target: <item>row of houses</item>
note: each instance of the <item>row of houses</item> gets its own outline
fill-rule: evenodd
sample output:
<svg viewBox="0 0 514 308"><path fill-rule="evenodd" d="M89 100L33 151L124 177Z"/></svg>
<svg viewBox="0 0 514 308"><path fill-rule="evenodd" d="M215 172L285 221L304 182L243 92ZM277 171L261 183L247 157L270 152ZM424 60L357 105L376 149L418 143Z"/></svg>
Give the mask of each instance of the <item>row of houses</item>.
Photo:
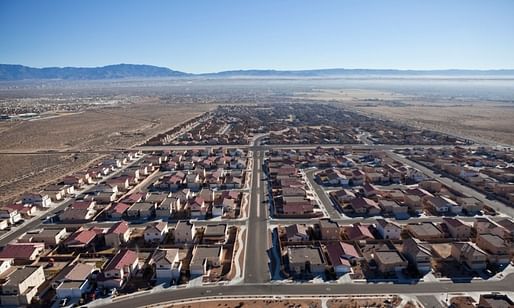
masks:
<svg viewBox="0 0 514 308"><path fill-rule="evenodd" d="M223 264L231 264L231 257L236 230L229 228L224 224L210 225L198 228L186 221L179 221L173 229L167 222L159 221L147 224L142 233L142 238L150 249L143 249L143 253L131 242L138 240L131 237L135 229L130 227L126 221L120 221L109 227L81 227L72 232L56 225L39 230L34 230L26 233L15 242L11 242L0 250L0 301L2 305L25 305L42 296L49 290L46 285L50 281L57 298L85 298L86 294L91 295L93 285L109 289L113 288L122 289L132 277L141 276L147 269L151 269L156 281L178 283L186 268L188 275L220 278ZM105 261L99 262L96 252L109 247L115 248L113 255L100 254L109 258ZM164 244L167 234L172 234L172 243ZM53 263L61 263L65 264L61 269Z"/></svg>
<svg viewBox="0 0 514 308"><path fill-rule="evenodd" d="M367 225L359 223L347 226L340 226L335 222L323 218L317 224L310 226L297 224L279 227L280 250L290 274L294 277L299 275L303 277L307 274L316 275L333 272L339 275L352 272L357 265L382 275L406 271L409 266L421 274L437 270L433 262L454 262L464 265L466 270L475 271L483 270L490 266L499 266L511 263L514 251L513 239L514 233L514 222L508 219L493 221L486 218L478 218L471 225L454 218L444 218L441 224L429 222L401 224L379 218L376 223Z"/></svg>
<svg viewBox="0 0 514 308"><path fill-rule="evenodd" d="M315 217L321 214L314 211L315 207L315 201L308 193L308 189L305 181L301 176L299 170L294 164L290 164L281 157L271 156L266 161L266 170L268 177L269 190L273 215L279 217Z"/></svg>
<svg viewBox="0 0 514 308"><path fill-rule="evenodd" d="M443 187L441 183L433 180L426 180L421 182L416 186L410 186L403 188L387 189L365 182L360 189L356 189L346 188L330 192L330 196L336 207L340 208L343 212L360 216L376 216L378 215L395 217L399 219L404 219L410 216L423 214L434 215L475 215L481 212L485 206L484 203L475 198L469 197L462 195L454 195Z"/></svg>
<svg viewBox="0 0 514 308"><path fill-rule="evenodd" d="M514 203L514 168L512 165L514 153L511 149L496 149L484 147L480 147L475 149L459 147L436 149L430 148L422 150L412 151L405 151L414 159L429 165L436 170L444 172L477 189L487 193L495 194L501 197L506 202Z"/></svg>

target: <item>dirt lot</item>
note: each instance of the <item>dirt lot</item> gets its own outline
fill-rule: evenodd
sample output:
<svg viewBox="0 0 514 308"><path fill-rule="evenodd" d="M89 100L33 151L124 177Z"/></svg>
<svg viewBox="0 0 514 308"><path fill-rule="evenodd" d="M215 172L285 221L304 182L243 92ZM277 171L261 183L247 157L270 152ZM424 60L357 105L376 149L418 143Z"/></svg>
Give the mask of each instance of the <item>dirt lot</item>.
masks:
<svg viewBox="0 0 514 308"><path fill-rule="evenodd" d="M127 147L143 141L151 136L176 125L190 118L198 115L215 107L209 104L167 104L155 102L139 103L89 110L72 115L34 121L20 121L3 123L0 133L1 151L71 150L106 150L121 147Z"/></svg>
<svg viewBox="0 0 514 308"><path fill-rule="evenodd" d="M3 122L0 126L0 167L0 202L7 200L22 193L27 190L31 190L43 184L48 183L83 167L105 154L93 152L129 147L143 142L150 137L213 108L211 104L168 104L151 101L144 103L123 105L119 107L110 107L86 111L81 113L54 118L31 121ZM58 153L45 155L7 154L1 154L15 152L21 153L43 151L59 151L67 150L74 151L92 151L91 153L69 154Z"/></svg>
<svg viewBox="0 0 514 308"><path fill-rule="evenodd" d="M364 90L346 90L342 91L332 90L318 90L308 93L299 93L294 97L315 100L330 101L336 103L341 103L348 107L373 116L400 121L416 127L425 128L470 138L480 142L514 144L514 126L511 121L514 117L514 105L500 101L489 101L485 102L477 101L439 99L427 99L423 97L411 96L382 91Z"/></svg>
<svg viewBox="0 0 514 308"><path fill-rule="evenodd" d="M321 300L304 300L300 299L296 300L290 299L292 300L223 300L204 302L199 302L187 304L178 304L166 306L164 307L183 308L209 308L213 307L228 308L236 308L257 307L280 308L321 308Z"/></svg>
<svg viewBox="0 0 514 308"><path fill-rule="evenodd" d="M480 142L493 142L509 144L514 144L514 126L512 122L514 118L514 106L510 107L504 106L489 106L485 107L474 104L472 105L450 106L426 106L418 105L394 107L388 106L360 107L361 111L405 122L416 127L423 127L439 131L468 137L476 140Z"/></svg>
<svg viewBox="0 0 514 308"><path fill-rule="evenodd" d="M102 156L97 154L80 154L76 155L68 154L64 155L60 154L38 155L0 155L0 165L3 165L0 169L0 203L5 203L12 198L28 190L33 190L37 191L37 187L50 183L66 174L71 173L84 167Z"/></svg>

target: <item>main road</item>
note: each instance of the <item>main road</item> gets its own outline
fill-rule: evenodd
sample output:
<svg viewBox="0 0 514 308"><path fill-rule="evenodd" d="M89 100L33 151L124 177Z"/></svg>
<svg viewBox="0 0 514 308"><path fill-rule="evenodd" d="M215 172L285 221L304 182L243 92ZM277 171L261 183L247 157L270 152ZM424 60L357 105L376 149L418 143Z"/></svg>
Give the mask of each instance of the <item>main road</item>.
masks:
<svg viewBox="0 0 514 308"><path fill-rule="evenodd" d="M376 284L371 283L315 284L306 283L292 284L276 284L270 283L256 284L246 283L238 285L218 285L187 288L167 289L152 292L148 291L141 294L134 294L112 299L110 303L102 303L102 306L111 308L138 307L174 301L219 296L227 297L232 296L303 296L327 296L350 295L381 294L409 294L413 295L461 292L510 292L514 283L514 273L502 280L492 281L482 281L470 283L435 282L418 283L413 285L405 284L380 283Z"/></svg>
<svg viewBox="0 0 514 308"><path fill-rule="evenodd" d="M244 264L243 277L244 275L244 283L264 283L270 281L269 260L267 253L268 249L268 229L267 227L268 213L267 203L263 203L265 196L265 182L260 180L263 172L262 167L264 159L264 151L258 149L259 140L255 140L255 146L250 147L253 161L250 194L249 212L247 221Z"/></svg>

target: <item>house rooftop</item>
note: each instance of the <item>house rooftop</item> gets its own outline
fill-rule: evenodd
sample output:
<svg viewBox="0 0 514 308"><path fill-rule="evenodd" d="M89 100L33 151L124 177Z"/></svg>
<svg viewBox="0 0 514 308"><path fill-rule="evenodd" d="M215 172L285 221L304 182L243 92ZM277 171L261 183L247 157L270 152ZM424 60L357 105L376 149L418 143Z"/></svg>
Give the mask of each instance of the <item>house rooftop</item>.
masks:
<svg viewBox="0 0 514 308"><path fill-rule="evenodd" d="M157 249L154 254L152 258L154 262L157 262L164 259L165 260L169 263L173 263L179 253L179 249Z"/></svg>
<svg viewBox="0 0 514 308"><path fill-rule="evenodd" d="M220 224L216 225L207 225L204 232L204 236L224 236L226 231L227 226L224 224Z"/></svg>
<svg viewBox="0 0 514 308"><path fill-rule="evenodd" d="M494 234L487 233L485 234L480 234L479 236L486 240L488 242L497 247L504 246L506 245L505 240L499 236Z"/></svg>
<svg viewBox="0 0 514 308"><path fill-rule="evenodd" d="M0 253L0 258L2 259L6 258L21 259L27 259L31 257L35 250L44 248L44 243L10 243L5 246Z"/></svg>
<svg viewBox="0 0 514 308"><path fill-rule="evenodd" d="M196 246L194 250L192 259L190 263L191 263L191 265L199 264L203 264L205 260L216 259L220 257L221 251L221 246Z"/></svg>
<svg viewBox="0 0 514 308"><path fill-rule="evenodd" d="M324 264L323 258L320 250L318 247L310 246L289 246L287 250L288 250L288 256L290 263L304 263L308 262L313 265L320 265Z"/></svg>
<svg viewBox="0 0 514 308"><path fill-rule="evenodd" d="M122 234L126 232L129 228L129 226L127 222L122 220L123 221L120 221L111 226L111 227L107 232L107 234L112 234L110 233L117 234Z"/></svg>
<svg viewBox="0 0 514 308"><path fill-rule="evenodd" d="M320 219L319 222L320 227L323 228L339 228L339 226L337 222L332 221L328 219Z"/></svg>
<svg viewBox="0 0 514 308"><path fill-rule="evenodd" d="M406 261L405 260L400 254L400 253L394 250L389 250L385 251L375 251L373 256L383 264L394 264L398 263Z"/></svg>
<svg viewBox="0 0 514 308"><path fill-rule="evenodd" d="M10 286L17 286L31 275L41 267L38 266L27 266L23 267L19 267L8 277L8 281L3 285Z"/></svg>
<svg viewBox="0 0 514 308"><path fill-rule="evenodd" d="M105 271L107 271L115 269L121 269L125 267L126 266L133 264L138 258L138 256L136 252L130 250L124 249L123 249L115 255L107 265L105 269Z"/></svg>

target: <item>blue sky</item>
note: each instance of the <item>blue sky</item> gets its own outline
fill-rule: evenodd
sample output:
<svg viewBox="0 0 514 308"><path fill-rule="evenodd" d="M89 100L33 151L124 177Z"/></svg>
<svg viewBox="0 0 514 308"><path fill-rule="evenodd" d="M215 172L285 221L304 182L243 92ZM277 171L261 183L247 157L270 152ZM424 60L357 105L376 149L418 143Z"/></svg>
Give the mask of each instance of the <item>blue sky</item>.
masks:
<svg viewBox="0 0 514 308"><path fill-rule="evenodd" d="M119 63L140 63L158 65L189 72L209 72L234 69L270 69L358 68L441 69L448 68L492 69L499 68L514 68L514 0L488 0L420 1L411 0L285 1L276 0L234 1L221 0L203 1L137 1L123 0L95 1L0 0L0 63L22 64L36 67L51 66L97 66Z"/></svg>

